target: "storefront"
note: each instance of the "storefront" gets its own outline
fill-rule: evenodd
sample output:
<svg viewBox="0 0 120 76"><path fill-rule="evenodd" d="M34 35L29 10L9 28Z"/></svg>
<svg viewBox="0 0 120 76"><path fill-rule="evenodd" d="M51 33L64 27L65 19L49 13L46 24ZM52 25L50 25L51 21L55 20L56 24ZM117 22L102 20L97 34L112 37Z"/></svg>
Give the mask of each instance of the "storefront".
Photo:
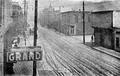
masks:
<svg viewBox="0 0 120 76"><path fill-rule="evenodd" d="M113 43L112 45L113 41L113 36L112 31L113 33L112 29L108 28L98 28L94 27L94 31L95 41L95 45L102 46L108 48L113 49Z"/></svg>
<svg viewBox="0 0 120 76"><path fill-rule="evenodd" d="M120 29L117 28L116 30L115 28L114 35L115 33L114 38L114 49L118 51L120 50Z"/></svg>
<svg viewBox="0 0 120 76"><path fill-rule="evenodd" d="M113 49L117 51L119 51L120 49L120 28L112 28L114 29L108 28L103 28L93 27L94 29L94 35L95 41L95 45L100 46L102 46L108 48Z"/></svg>

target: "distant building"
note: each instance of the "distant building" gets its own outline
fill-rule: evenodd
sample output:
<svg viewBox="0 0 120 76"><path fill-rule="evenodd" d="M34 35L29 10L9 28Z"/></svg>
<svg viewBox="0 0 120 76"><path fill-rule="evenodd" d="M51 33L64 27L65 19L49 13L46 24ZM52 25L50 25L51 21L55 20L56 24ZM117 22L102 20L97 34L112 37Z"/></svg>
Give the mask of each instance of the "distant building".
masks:
<svg viewBox="0 0 120 76"><path fill-rule="evenodd" d="M92 19L91 23L92 21L92 26L94 29L95 43L97 45L98 45L109 48L117 50L120 50L120 11L118 10L113 11L115 10L106 10L104 11L96 11L92 12L92 16L91 19L92 17L91 21Z"/></svg>
<svg viewBox="0 0 120 76"><path fill-rule="evenodd" d="M50 6L47 8L43 9L43 11L41 12L39 17L40 23L42 26L46 26L50 28L55 28L53 25L56 23L58 23L59 16L57 15L61 12L59 10L55 10L50 3ZM57 25L56 24L56 26L57 26Z"/></svg>
<svg viewBox="0 0 120 76"><path fill-rule="evenodd" d="M7 28L10 22L11 24L12 20L11 18L12 10L12 3L11 2L13 1L9 0L1 0L2 2L1 6L2 6L1 10L2 8L2 18L1 16L2 20L1 25L2 25L1 30L0 29L2 36L4 34L7 29Z"/></svg>
<svg viewBox="0 0 120 76"><path fill-rule="evenodd" d="M19 33L22 32L27 31L27 28L30 26L27 22L27 20L22 8L21 7L18 2L12 2L12 13L11 17L13 20L13 21L12 25L17 25L13 28L16 28ZM22 35L22 34L23 33L19 34ZM13 24L13 23L14 23L15 24Z"/></svg>
<svg viewBox="0 0 120 76"><path fill-rule="evenodd" d="M60 12L60 10L56 10L51 6L48 7L50 8L45 8L42 13L39 14L41 14L40 17L40 24L43 26L48 26L46 27L54 29L60 32L65 34L66 35L71 36L82 35L83 33L83 12L81 11L77 11L71 10L73 11L68 11ZM93 34L93 28L91 28L91 24L90 19L91 13L87 11L85 13L85 34L88 35L89 35Z"/></svg>
<svg viewBox="0 0 120 76"><path fill-rule="evenodd" d="M62 32L67 35L75 35L73 36L78 35L82 35L83 33L83 12L81 11L68 11L66 12L62 12L61 15L61 32ZM91 24L90 19L91 13L86 11L85 11L85 33L86 35L91 34L89 35L93 34L93 28L91 28Z"/></svg>
<svg viewBox="0 0 120 76"><path fill-rule="evenodd" d="M17 17L16 18L20 17L18 18L23 17L23 12L21 7L18 2L12 2L12 13L11 17L13 18Z"/></svg>

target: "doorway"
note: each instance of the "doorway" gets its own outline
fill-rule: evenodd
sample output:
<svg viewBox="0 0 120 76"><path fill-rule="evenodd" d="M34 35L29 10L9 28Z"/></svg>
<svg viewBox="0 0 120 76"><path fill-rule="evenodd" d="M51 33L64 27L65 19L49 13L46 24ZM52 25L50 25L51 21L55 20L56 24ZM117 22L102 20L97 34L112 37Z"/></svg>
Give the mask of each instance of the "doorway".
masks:
<svg viewBox="0 0 120 76"><path fill-rule="evenodd" d="M75 26L73 24L71 27L70 25L69 31L69 35L75 35Z"/></svg>
<svg viewBox="0 0 120 76"><path fill-rule="evenodd" d="M116 37L116 48L119 48L119 37Z"/></svg>

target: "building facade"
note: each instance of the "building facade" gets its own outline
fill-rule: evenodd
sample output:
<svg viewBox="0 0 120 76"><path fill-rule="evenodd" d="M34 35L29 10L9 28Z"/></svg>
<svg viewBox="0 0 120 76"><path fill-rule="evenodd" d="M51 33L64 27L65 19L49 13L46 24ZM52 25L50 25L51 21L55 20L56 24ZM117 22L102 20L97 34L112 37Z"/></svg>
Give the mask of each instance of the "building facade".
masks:
<svg viewBox="0 0 120 76"><path fill-rule="evenodd" d="M99 45L107 48L114 49L119 51L120 49L120 29L119 25L120 27L120 23L119 20L120 22L119 16L120 18L120 12L119 10L113 11L114 10L110 10L108 11L96 11L92 13L92 17L91 21L92 19L91 23L92 21L92 26L94 29L95 43L97 45Z"/></svg>
<svg viewBox="0 0 120 76"><path fill-rule="evenodd" d="M64 34L72 36L71 35L73 36L80 35L84 34L83 33L83 12L81 11L68 11L66 12L62 12L61 15L61 30ZM90 19L91 13L86 11L85 14L85 34L87 35L89 35L93 34L93 28L91 28L91 24Z"/></svg>
<svg viewBox="0 0 120 76"><path fill-rule="evenodd" d="M3 29L4 33L3 34L3 41L4 45L3 43L4 52L3 50L4 55L2 56L4 56L3 61L4 59L4 66L3 69L4 67L4 72L3 72L5 76L6 74L10 75L15 73L13 69L13 63L7 62L7 57L6 59L7 55L7 52L10 52L10 50L12 47L13 42L14 38L21 34L23 35L23 32L25 27L24 27L26 24L24 19L22 10L21 6L17 3L11 2L9 2L9 4L4 3L7 5L3 8L5 9L4 12L5 12L4 15L5 13L4 17L4 21L3 21L5 29ZM9 6L10 7L7 6L8 4Z"/></svg>
<svg viewBox="0 0 120 76"><path fill-rule="evenodd" d="M4 56L3 58L4 54L3 56L4 52L4 40L3 42L4 37L3 37L9 23L12 22L11 16L10 18L12 12L11 7L12 7L11 4L11 0L0 0L0 47L1 45L0 50L0 76L3 76L4 72L3 70L4 66Z"/></svg>

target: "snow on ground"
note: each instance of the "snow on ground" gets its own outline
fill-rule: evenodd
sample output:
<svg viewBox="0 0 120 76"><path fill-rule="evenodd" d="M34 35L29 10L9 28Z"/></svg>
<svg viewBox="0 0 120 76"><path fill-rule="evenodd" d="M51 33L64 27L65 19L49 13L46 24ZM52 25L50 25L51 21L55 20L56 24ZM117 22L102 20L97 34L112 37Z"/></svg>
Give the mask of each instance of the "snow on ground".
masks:
<svg viewBox="0 0 120 76"><path fill-rule="evenodd" d="M85 41L87 42L91 42L91 36L93 35L85 35ZM74 38L82 41L83 40L83 36L81 35L77 36L71 36Z"/></svg>
<svg viewBox="0 0 120 76"><path fill-rule="evenodd" d="M116 58L109 55L105 54L87 47L87 46L82 44L82 36L65 36L57 33L51 30L50 30L43 28L39 28L38 33L38 45L42 46L42 47L44 50L44 57L42 61L38 62L37 66L38 65L37 69L42 70L51 70L55 73L59 74L58 70L59 71L63 70L76 75L77 76L101 76L120 75L119 72L120 68L119 70L120 65L118 65L120 61ZM17 73L31 74L32 65L33 64L29 62L25 63L19 63L21 62L17 63L16 63L14 67L17 67L14 69L18 69ZM26 40L30 40L26 42L28 43L26 44L32 44L33 42L32 37L30 37ZM86 42L88 41L89 43L91 36L86 36ZM106 59L111 59L116 63L113 63ZM26 68L27 69L26 71L22 70ZM22 42L21 45L25 43L23 42ZM69 75L64 75L67 76L71 76ZM22 68L19 68L20 66ZM18 66L19 64L19 67Z"/></svg>
<svg viewBox="0 0 120 76"><path fill-rule="evenodd" d="M67 40L72 42L75 43L83 43L83 36L79 35L80 36L63 36L63 38L67 39ZM86 35L85 38L85 42L91 42L91 35Z"/></svg>

